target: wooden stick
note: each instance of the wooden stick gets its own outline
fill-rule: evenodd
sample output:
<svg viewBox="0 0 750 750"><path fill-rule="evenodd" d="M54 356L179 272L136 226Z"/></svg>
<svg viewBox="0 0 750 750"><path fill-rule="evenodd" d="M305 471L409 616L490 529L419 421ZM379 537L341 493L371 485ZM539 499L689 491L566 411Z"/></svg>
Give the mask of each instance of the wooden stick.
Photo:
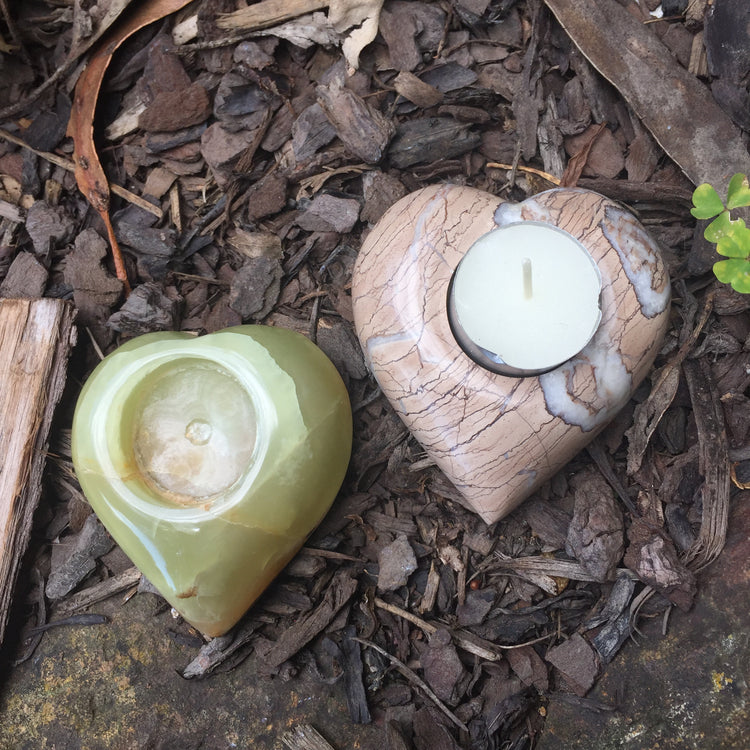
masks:
<svg viewBox="0 0 750 750"><path fill-rule="evenodd" d="M40 151L31 147L20 138L5 130L0 127L0 138L26 149L43 159L72 173L76 169L73 161L50 152ZM109 186L111 192L155 216L160 219L164 217L161 209L143 198L135 194L123 187L110 182Z"/></svg>
<svg viewBox="0 0 750 750"><path fill-rule="evenodd" d="M219 14L216 24L220 29L255 30L271 27L300 16L329 6L329 0L263 0L263 1L228 14Z"/></svg>
<svg viewBox="0 0 750 750"><path fill-rule="evenodd" d="M0 299L0 644L3 637L18 571L30 536L33 515L39 500L49 431L54 409L62 393L65 381L67 360L75 340L73 324L74 310L70 304L58 299Z"/></svg>
<svg viewBox="0 0 750 750"><path fill-rule="evenodd" d="M64 599L55 609L56 616L61 618L66 617L134 586L139 583L142 573L135 567L131 567L116 575L102 581Z"/></svg>
<svg viewBox="0 0 750 750"><path fill-rule="evenodd" d="M304 725L299 725L282 736L282 744L290 750L335 750L309 723Z"/></svg>
<svg viewBox="0 0 750 750"><path fill-rule="evenodd" d="M412 670L397 658L373 642L354 637L353 640L365 646L373 649L388 659L402 675L422 690L427 697L458 727L465 732L469 731L467 726L446 706L423 680Z"/></svg>
<svg viewBox="0 0 750 750"><path fill-rule="evenodd" d="M544 641L556 635L555 633L548 634L532 640L511 645L496 644L480 637L471 632L451 628L439 622L440 627L447 629L455 641L457 646L470 653L486 661L497 661L502 658L502 651L513 650ZM377 607L403 618L415 625L428 635L432 635L438 630L438 626L415 615L408 611L375 597L374 603Z"/></svg>
<svg viewBox="0 0 750 750"><path fill-rule="evenodd" d="M441 625L455 637L457 645L468 652L473 654L486 661L496 661L502 658L500 653L495 651L496 645L472 634L468 638L460 631L451 630L448 626ZM388 603L381 599L375 598L374 602L377 607L403 618L420 628L424 632L431 635L438 631L438 626L421 618L406 610Z"/></svg>

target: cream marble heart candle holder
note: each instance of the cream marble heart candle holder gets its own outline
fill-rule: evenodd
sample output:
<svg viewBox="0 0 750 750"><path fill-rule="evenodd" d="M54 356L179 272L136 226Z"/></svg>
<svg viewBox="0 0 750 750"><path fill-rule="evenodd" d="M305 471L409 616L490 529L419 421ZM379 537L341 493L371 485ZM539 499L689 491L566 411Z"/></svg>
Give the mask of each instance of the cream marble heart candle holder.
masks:
<svg viewBox="0 0 750 750"><path fill-rule="evenodd" d="M669 276L658 250L639 222L619 205L593 192L577 189L554 189L513 205L490 194L467 187L442 185L422 189L400 200L386 212L364 242L354 269L352 289L355 325L370 368L394 409L429 455L463 495L468 505L490 524L502 518L568 462L609 422L649 371L667 328L670 296ZM448 313L451 285L458 264L486 233L523 224L552 226L588 252L601 277L598 326L582 349L548 371L509 368L516 377L491 371L475 361L482 353L469 356L457 342ZM519 321L502 319L498 326L515 326Z"/></svg>

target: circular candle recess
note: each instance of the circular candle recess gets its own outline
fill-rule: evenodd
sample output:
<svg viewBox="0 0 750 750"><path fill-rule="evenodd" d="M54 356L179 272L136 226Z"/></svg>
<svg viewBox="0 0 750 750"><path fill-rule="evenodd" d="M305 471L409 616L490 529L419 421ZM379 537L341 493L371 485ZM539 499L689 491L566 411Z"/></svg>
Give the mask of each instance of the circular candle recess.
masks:
<svg viewBox="0 0 750 750"><path fill-rule="evenodd" d="M236 378L215 363L208 365L200 359L184 360L162 366L132 397L135 416L133 435L134 456L142 477L155 491L184 505L203 503L226 491L237 482L251 462L256 441L257 418L250 395Z"/></svg>
<svg viewBox="0 0 750 750"><path fill-rule="evenodd" d="M322 351L304 337L289 330L260 326L242 326L199 337L184 333L152 333L131 340L104 359L86 381L75 410L72 435L72 459L84 493L103 524L140 570L185 619L206 635L215 636L228 631L293 556L329 508L344 478L351 450L352 420L347 391L335 368Z"/></svg>
<svg viewBox="0 0 750 750"><path fill-rule="evenodd" d="M599 301L602 283L599 269L588 251L569 233L542 222L525 222L506 225L487 233L474 242L456 268L449 287L448 315L452 331L462 349L477 363L496 373L514 376L528 376L552 370L582 350L591 339L601 320Z"/></svg>

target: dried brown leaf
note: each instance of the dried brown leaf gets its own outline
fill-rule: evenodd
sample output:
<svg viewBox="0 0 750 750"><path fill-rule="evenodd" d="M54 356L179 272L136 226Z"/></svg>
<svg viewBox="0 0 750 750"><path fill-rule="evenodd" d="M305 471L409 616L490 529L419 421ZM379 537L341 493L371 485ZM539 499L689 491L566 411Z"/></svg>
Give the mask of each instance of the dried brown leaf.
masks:
<svg viewBox="0 0 750 750"><path fill-rule="evenodd" d="M653 587L673 603L685 611L690 610L696 591L696 582L694 573L681 561L672 541L662 530L653 526L643 519L635 518L628 531L629 546L624 558L625 564L638 575L643 582Z"/></svg>
<svg viewBox="0 0 750 750"><path fill-rule="evenodd" d="M125 268L109 215L110 192L108 182L95 148L93 123L100 88L107 68L115 51L129 36L150 23L174 12L187 5L190 0L152 0L140 4L121 22L116 23L103 38L77 83L67 133L74 141L75 148L74 153L75 175L79 188L101 216L106 226L112 249L117 275L129 292L129 285Z"/></svg>
<svg viewBox="0 0 750 750"><path fill-rule="evenodd" d="M597 139L607 125L603 122L589 128L588 138L578 151L570 159L563 175L560 181L560 187L575 187L585 167L592 148Z"/></svg>
<svg viewBox="0 0 750 750"><path fill-rule="evenodd" d="M348 32L342 43L342 50L351 73L358 68L359 56L362 49L375 39L378 31L380 13L384 0L359 0L355 2L348 0L331 0L329 11L329 21L339 33Z"/></svg>

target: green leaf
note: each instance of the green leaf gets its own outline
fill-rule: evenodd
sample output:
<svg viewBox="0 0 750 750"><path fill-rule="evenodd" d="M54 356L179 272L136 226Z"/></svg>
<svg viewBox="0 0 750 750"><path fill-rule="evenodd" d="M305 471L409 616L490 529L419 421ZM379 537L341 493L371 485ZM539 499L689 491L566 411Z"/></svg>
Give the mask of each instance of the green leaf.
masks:
<svg viewBox="0 0 750 750"><path fill-rule="evenodd" d="M719 281L730 284L737 291L743 293L750 293L750 263L744 260L738 259L729 259L731 260L720 261L714 264L713 269L716 276Z"/></svg>
<svg viewBox="0 0 750 750"><path fill-rule="evenodd" d="M721 212L717 218L707 226L704 232L704 236L709 242L718 243L719 239L734 231L738 228L745 228L745 223L742 219L732 220L728 211L726 210Z"/></svg>
<svg viewBox="0 0 750 750"><path fill-rule="evenodd" d="M738 221L738 226L736 226L730 234L737 246L746 256L750 256L750 229L745 226L740 226Z"/></svg>
<svg viewBox="0 0 750 750"><path fill-rule="evenodd" d="M746 258L750 253L750 229L740 230L749 236L740 235L739 232L730 232L719 238L719 240L716 244L716 252L728 258Z"/></svg>
<svg viewBox="0 0 750 750"><path fill-rule="evenodd" d="M707 219L715 216L724 210L724 205L720 197L714 187L707 183L703 183L696 188L693 194L692 198L694 206L690 213L697 219Z"/></svg>
<svg viewBox="0 0 750 750"><path fill-rule="evenodd" d="M738 240L734 233L729 233L719 239L716 249L718 253L726 257L735 258L747 258L750 253L750 251L744 248L742 244ZM749 232L750 230L745 230Z"/></svg>
<svg viewBox="0 0 750 750"><path fill-rule="evenodd" d="M731 178L728 188L727 208L732 209L741 207L750 206L750 185L746 174L738 173Z"/></svg>

